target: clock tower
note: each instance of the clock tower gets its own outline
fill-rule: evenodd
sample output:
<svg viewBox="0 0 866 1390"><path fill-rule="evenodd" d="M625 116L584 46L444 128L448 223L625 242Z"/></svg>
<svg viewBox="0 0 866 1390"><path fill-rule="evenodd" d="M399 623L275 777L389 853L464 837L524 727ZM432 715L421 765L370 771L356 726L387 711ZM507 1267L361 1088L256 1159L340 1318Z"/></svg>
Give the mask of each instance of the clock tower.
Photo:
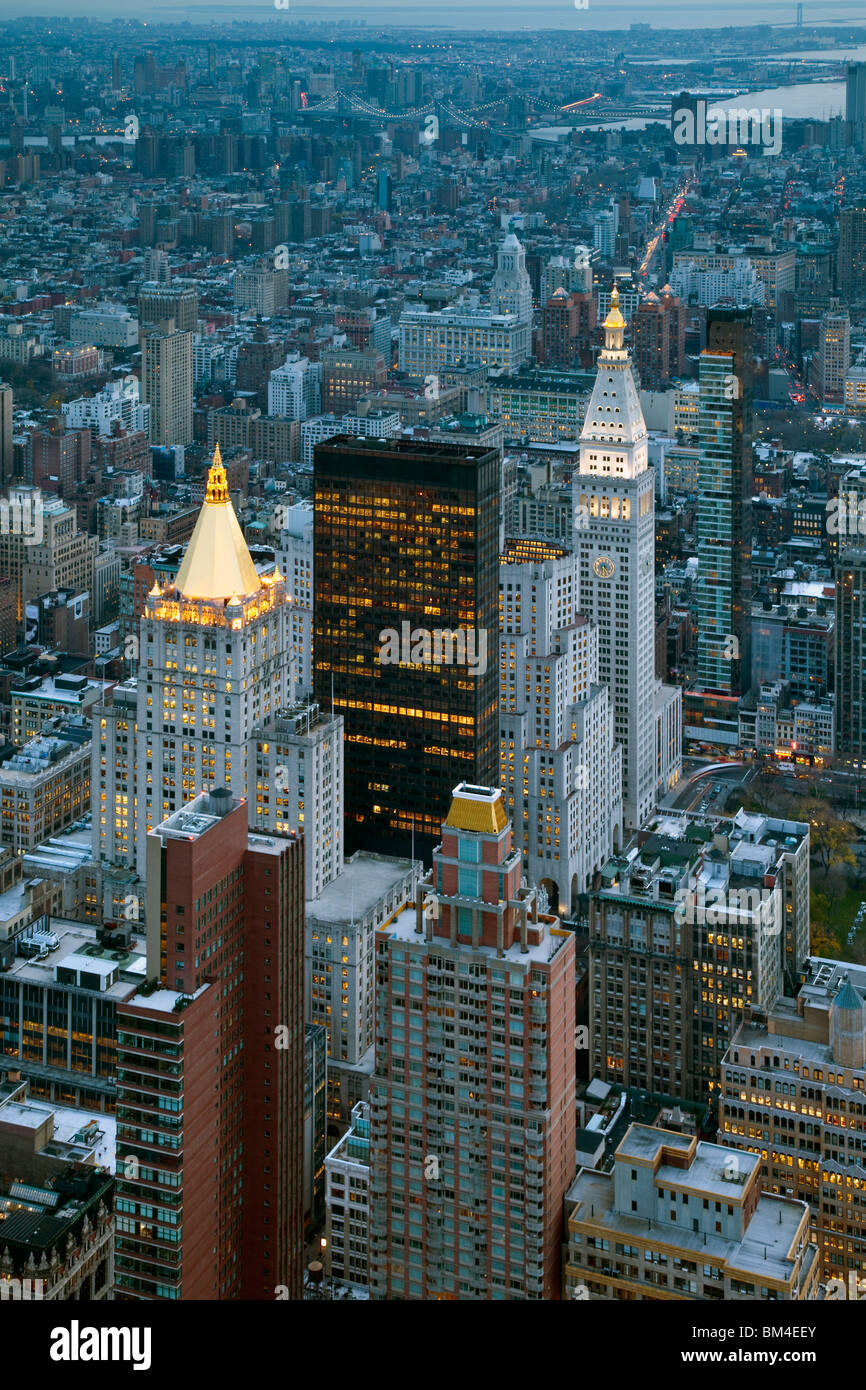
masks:
<svg viewBox="0 0 866 1390"><path fill-rule="evenodd" d="M625 323L613 288L610 312L604 322L605 345L598 359L598 373L581 434L579 471L573 480L574 536L580 563L580 607L599 628L599 678L609 686L614 712L614 737L623 749L623 818L626 828L638 829L657 804L654 561L654 470L648 466L647 432L624 341Z"/></svg>

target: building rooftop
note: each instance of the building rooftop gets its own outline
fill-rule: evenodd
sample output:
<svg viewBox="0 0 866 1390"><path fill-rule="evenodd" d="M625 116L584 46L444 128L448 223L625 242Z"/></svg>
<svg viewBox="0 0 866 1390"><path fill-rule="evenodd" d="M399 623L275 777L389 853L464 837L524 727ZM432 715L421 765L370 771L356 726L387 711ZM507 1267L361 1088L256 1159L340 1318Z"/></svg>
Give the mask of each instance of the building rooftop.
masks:
<svg viewBox="0 0 866 1390"><path fill-rule="evenodd" d="M238 806L244 799L237 800L224 788L218 788L211 792L204 792L168 817L150 832L165 839L196 839L214 826L227 814Z"/></svg>
<svg viewBox="0 0 866 1390"><path fill-rule="evenodd" d="M115 1171L116 1135L116 1115L102 1111L95 1115L86 1114L80 1109L68 1108L28 1097L22 1100L15 1099L0 1103L0 1135L5 1125L37 1131L49 1118L53 1119L52 1137L40 1152L50 1158L67 1158L71 1161L88 1162L111 1171Z"/></svg>
<svg viewBox="0 0 866 1390"><path fill-rule="evenodd" d="M569 939L574 939L571 932L558 926L559 919L538 913L538 925L544 931L538 944L529 944L524 952L519 938L500 956L494 946L481 945L476 946L460 941L459 951L467 957L478 955L499 962L524 966L549 963ZM451 949L448 938L434 936L428 943L425 932L419 934L416 929L417 921L415 903L408 905L391 920L379 927L377 937L385 935L404 942L428 947L431 951L437 948Z"/></svg>
<svg viewBox="0 0 866 1390"><path fill-rule="evenodd" d="M23 698L29 700L40 700L78 705L87 697L99 694L103 689L102 683L90 681L86 678L60 674L56 676L46 676L41 679L33 678L12 687L11 692L12 699Z"/></svg>
<svg viewBox="0 0 866 1390"><path fill-rule="evenodd" d="M444 824L448 827L475 833L498 834L506 827L507 819L501 791L498 787L491 788L462 783L453 789L451 806Z"/></svg>
<svg viewBox="0 0 866 1390"><path fill-rule="evenodd" d="M762 1193L753 1213L744 1239L740 1242L716 1233L695 1232L684 1227L654 1220L638 1213L625 1213L614 1210L614 1175L583 1168L567 1193L565 1206L577 1220L590 1220L595 1227L607 1229L615 1240L627 1240L630 1236L660 1248L673 1246L695 1257L726 1261L729 1274L780 1281L791 1279L796 1241L806 1209L805 1203ZM738 1162L744 1156L742 1151L737 1151ZM681 1176L683 1170L671 1169ZM689 1136L676 1136L687 1141Z"/></svg>
<svg viewBox="0 0 866 1390"><path fill-rule="evenodd" d="M4 785L8 787L25 787L36 777L52 773L75 754L80 759L90 757L89 744L76 739L53 736L48 737L37 735L0 766L0 772Z"/></svg>
<svg viewBox="0 0 866 1390"><path fill-rule="evenodd" d="M69 1230L84 1212L96 1207L100 1199L109 1192L113 1179L106 1174L90 1169L70 1169L54 1178L51 1186L42 1187L12 1184L8 1194L0 1198L0 1208L4 1215L2 1229L4 1245L34 1253L45 1252L54 1247L62 1258L64 1247L62 1242ZM12 1196L12 1188L19 1188L17 1195Z"/></svg>
<svg viewBox="0 0 866 1390"><path fill-rule="evenodd" d="M92 858L90 819L89 815L83 822L77 823L45 841L24 855L25 872L36 872L58 877L75 872Z"/></svg>
<svg viewBox="0 0 866 1390"><path fill-rule="evenodd" d="M86 971L96 975L110 976L116 970L117 978L100 992L100 997L117 1001L127 998L138 983L145 978L146 966L144 936L137 933L133 935L129 947L114 947L102 944L98 939L96 926L50 917L45 924L58 940L57 946L49 950L43 959L20 957L14 959L7 974L7 979L16 979L46 987L55 987L55 971L58 966Z"/></svg>
<svg viewBox="0 0 866 1390"><path fill-rule="evenodd" d="M306 901L307 917L322 923L343 923L362 920L375 909L376 905L403 881L413 869L412 860L358 851L346 862L342 873L326 885L319 897ZM418 873L421 869L420 861L413 862Z"/></svg>
<svg viewBox="0 0 866 1390"><path fill-rule="evenodd" d="M159 988L146 993L141 989L126 1002L137 1007L166 1014L181 1014L187 1005L200 997L212 985L208 981L191 995L181 991Z"/></svg>
<svg viewBox="0 0 866 1390"><path fill-rule="evenodd" d="M655 1169L655 1178L659 1185L699 1191L730 1202L741 1201L744 1189L761 1162L759 1157L744 1151L736 1151L736 1177L730 1177L733 1150L717 1144L702 1141L695 1144L693 1136L632 1123L617 1150L617 1157L651 1162L664 1151L673 1152L687 1156L694 1145L694 1153L687 1167L662 1161Z"/></svg>

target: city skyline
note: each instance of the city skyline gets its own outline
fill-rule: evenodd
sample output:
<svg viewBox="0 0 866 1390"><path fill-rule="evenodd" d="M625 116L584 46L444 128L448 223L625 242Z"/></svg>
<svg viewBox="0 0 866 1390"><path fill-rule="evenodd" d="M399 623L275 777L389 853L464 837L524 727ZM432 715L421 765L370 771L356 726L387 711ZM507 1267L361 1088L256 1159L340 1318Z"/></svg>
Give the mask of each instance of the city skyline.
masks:
<svg viewBox="0 0 866 1390"><path fill-rule="evenodd" d="M7 16L0 6L0 1300L76 1304L74 1319L51 1307L51 1357L167 1363L163 1305L187 1304L190 1344L233 1368L257 1310L229 1311L215 1339L212 1303L399 1302L585 1302L632 1306L599 1315L633 1375L645 1327L661 1366L709 1358L710 1337L724 1361L818 1359L826 1345L822 1303L857 1299L866 1247L866 645L866 30L846 0L737 0L724 12L632 3L450 8L185 4L114 16L110 4ZM664 1339L648 1321L658 1303L687 1305Z"/></svg>

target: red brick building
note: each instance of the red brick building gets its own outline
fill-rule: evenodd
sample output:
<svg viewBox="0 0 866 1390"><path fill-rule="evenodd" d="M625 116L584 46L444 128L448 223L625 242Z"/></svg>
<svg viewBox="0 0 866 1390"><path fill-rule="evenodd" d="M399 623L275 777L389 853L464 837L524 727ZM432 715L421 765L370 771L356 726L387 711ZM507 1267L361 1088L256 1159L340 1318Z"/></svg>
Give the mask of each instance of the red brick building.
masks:
<svg viewBox="0 0 866 1390"><path fill-rule="evenodd" d="M148 477L152 477L152 459L146 433L142 431L125 431L117 421L110 436L97 436L93 444L93 454L96 465L102 469L112 468L119 471L139 471Z"/></svg>
<svg viewBox="0 0 866 1390"><path fill-rule="evenodd" d="M538 358L542 364L562 368L589 368L592 364L592 348L596 332L597 310L596 301L592 295L576 292L568 293L562 288L558 288L542 308Z"/></svg>
<svg viewBox="0 0 866 1390"><path fill-rule="evenodd" d="M304 1092L303 953L304 894L303 837L249 834L247 804L222 789L199 796L147 835L147 984L118 1010L118 1193L116 1276L118 1297L131 1299L260 1300L301 1297L303 1246L303 1110Z"/></svg>
<svg viewBox="0 0 866 1390"><path fill-rule="evenodd" d="M685 371L685 343L686 311L682 303L666 286L659 296L652 291L639 306L632 319L633 353L634 363L639 373L642 389L657 390Z"/></svg>
<svg viewBox="0 0 866 1390"><path fill-rule="evenodd" d="M500 789L460 784L442 828L442 839L415 903L384 924L376 934L376 1048L371 1092L370 1171L370 1290L373 1298L405 1300L554 1300L559 1298L564 1195L575 1171L575 938L556 918L539 909L538 889L522 887L523 855L515 846Z"/></svg>
<svg viewBox="0 0 866 1390"><path fill-rule="evenodd" d="M64 499L70 497L77 483L83 479L92 456L92 435L88 428L66 430L60 426L56 432L45 429L35 431L32 436L32 452L33 484L45 491L55 492Z"/></svg>

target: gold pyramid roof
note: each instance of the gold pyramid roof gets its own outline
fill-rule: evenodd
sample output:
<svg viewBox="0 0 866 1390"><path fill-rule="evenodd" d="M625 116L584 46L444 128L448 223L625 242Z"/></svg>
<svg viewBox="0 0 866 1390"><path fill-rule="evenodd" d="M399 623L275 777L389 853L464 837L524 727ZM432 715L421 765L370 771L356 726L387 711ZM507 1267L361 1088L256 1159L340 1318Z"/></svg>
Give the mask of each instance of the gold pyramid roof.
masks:
<svg viewBox="0 0 866 1390"><path fill-rule="evenodd" d="M452 802L444 824L448 827L477 833L498 834L507 825L507 818L499 789L472 787L462 784L452 792Z"/></svg>
<svg viewBox="0 0 866 1390"><path fill-rule="evenodd" d="M245 596L259 591L261 583L229 497L226 473L217 444L209 473L205 501L196 523L175 583L176 590L186 598L226 600L236 594Z"/></svg>

